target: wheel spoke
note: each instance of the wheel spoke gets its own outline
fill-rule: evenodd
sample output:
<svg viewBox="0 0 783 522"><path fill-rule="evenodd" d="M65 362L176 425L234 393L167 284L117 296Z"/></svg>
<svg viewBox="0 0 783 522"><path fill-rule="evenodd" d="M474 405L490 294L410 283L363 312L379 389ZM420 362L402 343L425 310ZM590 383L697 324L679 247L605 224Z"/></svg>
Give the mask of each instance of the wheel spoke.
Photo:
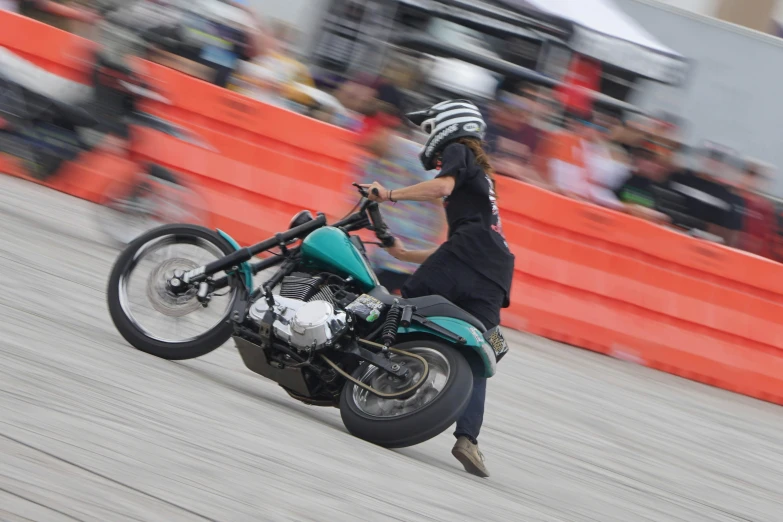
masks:
<svg viewBox="0 0 783 522"><path fill-rule="evenodd" d="M208 307L203 307L196 298L196 287L183 294L174 294L167 285L175 271L189 271L224 255L218 247L205 240L197 240L194 244L177 242L173 236L155 239L140 248L137 260L120 282L120 298L123 309L129 320L146 335L156 340L170 343L190 341L212 329L226 317L235 293L214 297Z"/></svg>

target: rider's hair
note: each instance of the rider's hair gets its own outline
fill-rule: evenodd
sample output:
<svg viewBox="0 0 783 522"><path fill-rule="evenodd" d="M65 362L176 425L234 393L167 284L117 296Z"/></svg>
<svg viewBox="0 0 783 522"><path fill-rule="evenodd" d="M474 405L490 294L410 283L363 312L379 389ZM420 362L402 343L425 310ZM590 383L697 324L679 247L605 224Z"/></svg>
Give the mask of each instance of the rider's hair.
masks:
<svg viewBox="0 0 783 522"><path fill-rule="evenodd" d="M494 170L491 165L489 158L486 152L483 148L479 139L471 137L461 137L456 140L456 142L464 145L473 152L475 159L477 165L482 168L492 181L493 188L497 192L494 174Z"/></svg>

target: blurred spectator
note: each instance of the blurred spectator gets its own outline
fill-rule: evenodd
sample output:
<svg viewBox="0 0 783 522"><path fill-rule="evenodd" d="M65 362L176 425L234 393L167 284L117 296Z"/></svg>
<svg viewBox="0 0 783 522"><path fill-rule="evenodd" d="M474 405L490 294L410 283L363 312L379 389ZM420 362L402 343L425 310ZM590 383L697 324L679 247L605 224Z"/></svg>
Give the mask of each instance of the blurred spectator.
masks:
<svg viewBox="0 0 783 522"><path fill-rule="evenodd" d="M549 134L546 144L545 161L545 166L549 181L555 190L567 196L579 199L586 199L588 192L583 151L586 132L585 123L580 114L568 113L564 115L563 126Z"/></svg>
<svg viewBox="0 0 783 522"><path fill-rule="evenodd" d="M384 127L401 120L405 112L405 89L410 86L413 77L414 71L411 65L398 57L390 61L377 78L367 75L362 75L359 81L371 91L373 97L365 103L363 108L365 116L361 133L364 136L374 135L376 129ZM397 126L399 133L404 128Z"/></svg>
<svg viewBox="0 0 783 522"><path fill-rule="evenodd" d="M113 19L124 18L126 24L130 24L143 34L143 38L152 44L147 56L150 60L220 86L224 87L239 61L253 56L257 49L259 27L254 17L247 8L218 0L202 0L197 5L198 11L186 5L167 1L142 1L117 9L124 12L109 15Z"/></svg>
<svg viewBox="0 0 783 522"><path fill-rule="evenodd" d="M369 114L371 105L375 103L373 83L373 78L365 74L352 79L346 80L339 85L333 94L343 106L350 110L363 115Z"/></svg>
<svg viewBox="0 0 783 522"><path fill-rule="evenodd" d="M231 89L267 103L286 107L303 112L316 103L306 89L316 87L306 66L297 59L293 51L295 43L295 30L286 24L278 22L274 24L270 33L265 39L265 46L262 53L251 60L240 62L231 81Z"/></svg>
<svg viewBox="0 0 783 522"><path fill-rule="evenodd" d="M334 97L345 109L344 115L337 115L335 124L356 132L360 132L364 123L364 119L366 115L371 113L372 107L375 103L374 92L372 85L372 79L366 76L361 76L355 79L350 79L345 81L337 87L334 93Z"/></svg>
<svg viewBox="0 0 783 522"><path fill-rule="evenodd" d="M211 83L226 88L230 77L240 62L252 58L255 51L251 34L256 29L254 19L244 11L228 4L210 2L209 4L215 11L196 14L189 11L185 18L185 47L179 52L183 56L212 70Z"/></svg>
<svg viewBox="0 0 783 522"><path fill-rule="evenodd" d="M671 188L689 198L688 213L702 223L706 231L719 237L725 245L736 246L742 224L741 199L725 184L724 177L728 169L726 151L708 144L696 156L697 165L695 169L685 169L672 175L671 180Z"/></svg>
<svg viewBox="0 0 783 522"><path fill-rule="evenodd" d="M545 181L536 171L536 161L538 149L541 139L542 131L531 123L533 115L530 102L521 96L502 92L498 100L490 106L489 124L485 138L486 148L492 159L493 165L497 174L542 185Z"/></svg>
<svg viewBox="0 0 783 522"><path fill-rule="evenodd" d="M744 168L737 187L738 192L744 201L743 212L743 224L739 239L738 248L768 258L773 258L773 244L776 238L776 213L773 203L768 199L760 194L766 181L765 168L757 161L748 161Z"/></svg>
<svg viewBox="0 0 783 522"><path fill-rule="evenodd" d="M407 65L400 61L394 61L386 66L379 77L375 85L376 98L379 103L386 104L394 113L402 115L405 111L404 100L404 89L409 88L412 72Z"/></svg>
<svg viewBox="0 0 783 522"><path fill-rule="evenodd" d="M662 200L662 194L668 189L668 173L667 168L658 151L648 146L642 146L633 150L631 164L632 174L617 191L617 197L625 206L625 210L632 215L660 223L669 223L673 220L666 212L666 206Z"/></svg>
<svg viewBox="0 0 783 522"><path fill-rule="evenodd" d="M613 129L614 138L616 143L625 149L627 153L631 154L637 148L642 147L647 135L643 122L637 119L626 119Z"/></svg>
<svg viewBox="0 0 783 522"><path fill-rule="evenodd" d="M66 5L65 3L52 0L0 0L0 10L15 12L65 30L73 31L74 27L73 22L81 22L89 24L96 22L101 18L95 11L86 7L77 5Z"/></svg>
<svg viewBox="0 0 783 522"><path fill-rule="evenodd" d="M367 156L358 166L358 177L360 182L365 183L379 182L384 186L392 190L422 182L432 177L423 168L418 156L422 145L407 139L400 135L399 131L401 120L397 114L386 112L384 116L362 142ZM428 249L445 240L445 216L441 203L431 202L401 202L384 207L384 216L395 236L400 238L409 248ZM418 265L400 261L391 256L382 248L368 249L368 255L379 279L380 283L393 293L398 293L407 279L416 269Z"/></svg>
<svg viewBox="0 0 783 522"><path fill-rule="evenodd" d="M588 199L596 204L617 210L625 210L624 204L616 197L615 192L630 176L629 159L625 151L610 140L609 129L598 122L606 125L610 124L609 120L601 118L599 114L594 113L591 120L584 123L583 133L585 138L583 142L586 177L589 187Z"/></svg>
<svg viewBox="0 0 783 522"><path fill-rule="evenodd" d="M551 181L558 191L571 197L589 201L618 210L623 210L624 206L614 193L630 175L625 153L609 141L609 130L594 124L594 115L585 116L575 113L568 113L565 117L565 129L552 134L548 144L547 165Z"/></svg>
<svg viewBox="0 0 783 522"><path fill-rule="evenodd" d="M246 54L252 58L255 58L263 53L265 46L265 39L261 21L259 17L251 6L251 0L227 0L226 3L244 12L248 17L242 22L245 26L247 51Z"/></svg>

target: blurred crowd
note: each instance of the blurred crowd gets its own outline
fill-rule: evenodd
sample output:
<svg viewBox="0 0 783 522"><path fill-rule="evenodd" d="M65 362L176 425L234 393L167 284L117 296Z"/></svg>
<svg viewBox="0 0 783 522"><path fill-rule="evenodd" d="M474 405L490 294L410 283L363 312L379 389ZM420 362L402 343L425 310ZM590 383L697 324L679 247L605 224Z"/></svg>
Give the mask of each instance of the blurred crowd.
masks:
<svg viewBox="0 0 783 522"><path fill-rule="evenodd" d="M22 14L96 41L119 56L141 55L149 60L270 104L282 107L337 125L356 128L356 116L325 90L318 89L299 51L300 33L288 23L260 18L249 0L130 0L78 0L70 1L48 0L0 0L0 8Z"/></svg>
<svg viewBox="0 0 783 522"><path fill-rule="evenodd" d="M616 117L594 109L582 110L565 109L557 104L557 95L532 89L517 93L502 93L492 105L488 141L497 173L541 186L568 196L625 213L708 240L717 242L776 260L777 219L775 204L763 194L773 173L771 167L723 146L706 141L695 147L686 146L680 141L681 126L671 115Z"/></svg>
<svg viewBox="0 0 783 522"><path fill-rule="evenodd" d="M578 109L565 107L559 93L539 86L521 84L498 91L494 99L481 103L489 124L485 140L495 173L657 223L706 240L718 242L765 257L783 261L777 249L778 227L775 204L763 194L773 172L770 166L709 142L688 148L680 141L681 123L669 115L654 117L603 111L596 106ZM419 103L422 67L392 59L380 73L346 75L327 87L318 82L299 49L300 35L288 24L261 19L250 7L247 0L194 0L185 7L176 0L148 0L127 3L116 0L87 0L66 4L50 0L5 1L0 4L111 45L125 27L141 28L149 36L144 57L240 93L357 132L365 154L355 176L365 181L380 181L391 189L427 178L416 159L422 136L405 124L402 114ZM407 244L432 242L444 233L440 213L419 205L400 205L389 210L412 225L403 234ZM376 263L388 287L395 288L394 275L412 271L378 250Z"/></svg>
<svg viewBox="0 0 783 522"><path fill-rule="evenodd" d="M772 167L715 143L705 142L693 148L680 142L681 126L671 115L622 117L592 109L580 111L565 109L554 91L534 86L523 86L515 92L501 91L485 108L489 126L485 140L496 175L509 177L580 200L634 216L703 240L715 242L778 261L783 261L783 250L778 249L779 228L777 207L765 192L774 172ZM390 104L395 99L379 87L374 94L378 113L368 118L362 141L371 155L363 167L364 181L377 180L392 189L427 177L420 166L406 161L419 150L417 145L405 148L390 145L397 139L415 145L416 135L395 117L399 114ZM442 224L425 222L430 236L419 236L433 242ZM391 258L383 258L390 270L406 271L407 267L394 267ZM418 220L434 218L420 208ZM383 283L390 288L396 287L392 278Z"/></svg>

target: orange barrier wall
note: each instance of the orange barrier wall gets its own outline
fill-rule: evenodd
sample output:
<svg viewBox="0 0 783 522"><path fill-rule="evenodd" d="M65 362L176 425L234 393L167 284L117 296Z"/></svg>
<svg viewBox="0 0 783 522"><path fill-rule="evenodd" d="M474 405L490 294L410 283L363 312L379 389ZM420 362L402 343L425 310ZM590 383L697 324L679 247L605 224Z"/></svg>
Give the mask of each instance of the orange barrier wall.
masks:
<svg viewBox="0 0 783 522"><path fill-rule="evenodd" d="M503 312L503 324L783 405L783 265L716 245L702 242L640 220L566 198L501 177L498 184L504 228L517 259L511 307ZM223 228L245 244L261 239L284 227L292 213L302 208L325 211L333 219L350 206L349 169L355 150L348 132L243 97L153 64L147 64L174 106L151 106L150 110L199 132L221 152L210 152L154 134L143 135L135 152L186 174L206 197L216 227ZM0 12L0 43L53 71L77 79L84 78L85 64L79 61L87 44L78 38L15 15ZM107 180L111 158L97 155L53 181L54 188L96 201Z"/></svg>
<svg viewBox="0 0 783 522"><path fill-rule="evenodd" d="M304 206L324 212L333 219L344 214L352 205L353 194L346 190L351 163L357 151L349 132L282 109L260 103L233 92L194 79L153 63L144 62L143 67L158 88L173 102L173 106L151 103L146 107L149 111L189 128L204 137L218 152L208 151L153 132L143 132L136 141L135 154L142 159L149 159L187 175L203 197L212 213L211 225L232 232L239 241L247 243L272 234L287 226L290 217ZM50 71L77 81L86 82L89 69L88 57L95 44L76 36L30 19L6 12L0 12L0 44ZM93 201L98 201L105 186L112 178L130 173L133 165L99 153L92 153L82 162L69 166L63 174L52 180L53 187Z"/></svg>

